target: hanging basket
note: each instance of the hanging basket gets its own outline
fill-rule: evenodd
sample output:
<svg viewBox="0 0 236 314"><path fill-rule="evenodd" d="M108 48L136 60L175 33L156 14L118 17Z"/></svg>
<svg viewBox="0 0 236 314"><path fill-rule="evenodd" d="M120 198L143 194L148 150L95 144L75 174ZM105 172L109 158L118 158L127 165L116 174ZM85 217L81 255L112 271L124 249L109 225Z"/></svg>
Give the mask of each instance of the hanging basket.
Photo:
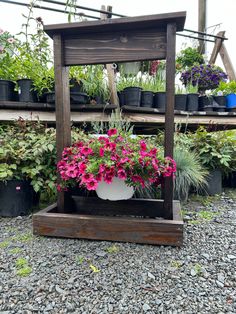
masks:
<svg viewBox="0 0 236 314"><path fill-rule="evenodd" d="M112 182L111 184L107 184L107 183L103 181L99 182L98 186L96 190L97 196L102 199L107 200L113 201L131 199L134 193L134 188L130 186L127 186L127 185L124 180L115 177Z"/></svg>

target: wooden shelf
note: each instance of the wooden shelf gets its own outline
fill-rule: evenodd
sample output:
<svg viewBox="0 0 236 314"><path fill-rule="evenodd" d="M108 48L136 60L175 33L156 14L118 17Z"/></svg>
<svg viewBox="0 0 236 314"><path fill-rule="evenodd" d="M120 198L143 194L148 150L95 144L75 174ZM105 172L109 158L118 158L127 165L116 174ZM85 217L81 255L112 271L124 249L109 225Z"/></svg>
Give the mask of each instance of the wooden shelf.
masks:
<svg viewBox="0 0 236 314"><path fill-rule="evenodd" d="M12 121L16 120L20 117L26 120L40 121L45 122L55 123L56 119L54 109L53 107L48 107L48 104L30 103L22 103L22 109L19 109L19 102L5 102L0 104L0 122L8 121ZM188 125L192 127L200 125L216 125L220 127L235 128L236 126L236 112L197 112L175 111L174 121L178 124ZM122 109L124 118L126 118L131 122L138 126L146 125L144 127L157 126L163 126L165 118L164 112L154 108L139 108L124 106ZM76 111L71 111L71 121L77 124L82 122L103 121L108 121L111 111L117 107L114 105L73 105L76 106ZM29 109L31 108L39 108L37 109Z"/></svg>

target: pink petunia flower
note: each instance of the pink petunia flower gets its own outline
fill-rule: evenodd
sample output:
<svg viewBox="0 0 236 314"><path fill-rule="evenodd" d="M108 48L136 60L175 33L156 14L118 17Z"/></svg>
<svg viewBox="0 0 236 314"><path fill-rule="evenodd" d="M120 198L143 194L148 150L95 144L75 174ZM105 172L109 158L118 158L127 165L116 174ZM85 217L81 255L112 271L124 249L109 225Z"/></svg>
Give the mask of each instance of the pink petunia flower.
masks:
<svg viewBox="0 0 236 314"><path fill-rule="evenodd" d="M140 147L142 151L146 151L147 150L147 146L144 140L141 140L140 143Z"/></svg>
<svg viewBox="0 0 236 314"><path fill-rule="evenodd" d="M89 190L96 190L98 185L98 184L97 180L93 179L92 179L86 182L86 188Z"/></svg>
<svg viewBox="0 0 236 314"><path fill-rule="evenodd" d="M85 184L90 181L94 179L94 176L93 175L89 173L84 173L86 174L83 174L81 178L81 182L82 184L85 183Z"/></svg>
<svg viewBox="0 0 236 314"><path fill-rule="evenodd" d="M102 157L104 156L104 148L101 147L99 150L99 156Z"/></svg>
<svg viewBox="0 0 236 314"><path fill-rule="evenodd" d="M120 171L119 169L117 173L118 177L119 178L124 180L127 179L127 175L124 169L120 169Z"/></svg>
<svg viewBox="0 0 236 314"><path fill-rule="evenodd" d="M4 30L0 28L0 35L4 34L6 32Z"/></svg>
<svg viewBox="0 0 236 314"><path fill-rule="evenodd" d="M80 151L82 155L83 154L85 156L91 155L93 152L93 150L89 147L83 146L85 147L82 147Z"/></svg>
<svg viewBox="0 0 236 314"><path fill-rule="evenodd" d="M113 128L114 129L109 129L107 133L109 137L112 136L116 135L117 133L117 129Z"/></svg>

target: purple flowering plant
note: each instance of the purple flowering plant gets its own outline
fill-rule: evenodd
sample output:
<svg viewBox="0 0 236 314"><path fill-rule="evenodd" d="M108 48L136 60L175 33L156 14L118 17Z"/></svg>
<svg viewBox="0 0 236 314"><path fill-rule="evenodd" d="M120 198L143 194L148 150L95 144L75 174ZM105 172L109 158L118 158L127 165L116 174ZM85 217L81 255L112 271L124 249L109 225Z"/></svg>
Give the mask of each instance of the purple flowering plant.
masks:
<svg viewBox="0 0 236 314"><path fill-rule="evenodd" d="M186 86L190 84L194 86L198 86L199 93L203 93L207 90L215 89L219 86L220 82L226 82L227 80L227 76L225 72L223 72L221 68L215 65L207 64L203 64L199 65L195 65L187 69L186 71L182 72L180 79L182 83Z"/></svg>

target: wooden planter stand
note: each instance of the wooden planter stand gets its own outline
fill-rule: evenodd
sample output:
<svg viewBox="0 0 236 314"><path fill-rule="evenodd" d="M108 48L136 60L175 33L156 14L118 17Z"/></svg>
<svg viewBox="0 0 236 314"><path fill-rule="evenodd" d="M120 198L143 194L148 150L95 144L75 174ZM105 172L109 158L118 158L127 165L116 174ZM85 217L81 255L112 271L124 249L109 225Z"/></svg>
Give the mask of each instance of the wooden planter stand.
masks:
<svg viewBox="0 0 236 314"><path fill-rule="evenodd" d="M54 44L55 85L56 99L57 156L60 161L63 149L71 144L71 129L68 66L133 61L166 59L166 98L165 127L165 156L173 156L174 117L175 43L176 31L183 30L186 15L185 11L173 13L99 21L73 23L50 25L45 26L45 30L49 36L53 38ZM173 177L165 178L163 193L163 200L153 200L135 199L114 202L101 200L97 198L69 196L63 192L59 192L57 203L39 212L33 216L33 233L40 235L118 241L181 246L183 242L183 222L180 215L180 205L178 201L173 201Z"/></svg>

